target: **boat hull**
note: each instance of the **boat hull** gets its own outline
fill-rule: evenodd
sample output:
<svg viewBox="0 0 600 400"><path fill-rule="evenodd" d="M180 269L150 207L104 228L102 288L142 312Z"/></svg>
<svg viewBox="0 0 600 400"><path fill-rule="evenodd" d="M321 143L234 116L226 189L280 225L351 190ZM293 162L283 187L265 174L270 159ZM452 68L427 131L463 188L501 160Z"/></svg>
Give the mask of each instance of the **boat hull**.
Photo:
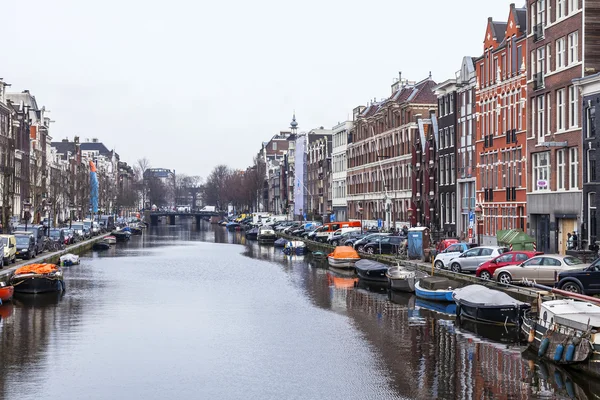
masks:
<svg viewBox="0 0 600 400"><path fill-rule="evenodd" d="M29 277L21 279L17 278L13 280L14 290L15 293L20 293L33 294L53 292L63 291L65 288L64 281L61 279L51 278L35 276L36 277Z"/></svg>
<svg viewBox="0 0 600 400"><path fill-rule="evenodd" d="M582 371L595 377L600 379L600 344L594 343L592 353L585 361L573 363L561 362L556 362L552 359L556 346L551 344L545 354L542 358L552 362ZM532 330L535 331L533 341L529 342L529 348L535 351L536 355L539 350L542 340L546 337L547 329L536 322L536 320L525 315L521 326L521 331L526 338L528 338Z"/></svg>
<svg viewBox="0 0 600 400"><path fill-rule="evenodd" d="M430 290L424 289L419 286L419 281L415 285L415 292L418 297L427 300L437 301L444 302L454 302L452 295L453 291L451 290Z"/></svg>
<svg viewBox="0 0 600 400"><path fill-rule="evenodd" d="M487 306L469 302L462 300L457 300L457 315L462 318L468 318L478 322L495 323L507 325L519 325L524 314L527 311L532 307L529 305L522 305L518 306L512 305L507 305Z"/></svg>
<svg viewBox="0 0 600 400"><path fill-rule="evenodd" d="M350 258L340 258L328 257L328 262L331 267L338 268L354 268L355 264L358 259Z"/></svg>
<svg viewBox="0 0 600 400"><path fill-rule="evenodd" d="M0 287L0 300L3 302L9 301L12 299L14 292L14 288L15 287L11 286Z"/></svg>
<svg viewBox="0 0 600 400"><path fill-rule="evenodd" d="M277 236L275 235L258 235L257 238L260 243L273 243L277 240Z"/></svg>
<svg viewBox="0 0 600 400"><path fill-rule="evenodd" d="M257 234L255 233L246 233L245 235L246 239L251 240L257 240Z"/></svg>
<svg viewBox="0 0 600 400"><path fill-rule="evenodd" d="M386 275L387 268L375 269L364 270L358 267L355 267L356 273L360 279L374 282L383 283L387 283L388 279Z"/></svg>
<svg viewBox="0 0 600 400"><path fill-rule="evenodd" d="M423 272L401 269L398 267L392 267L388 270L387 277L389 282L389 286L391 290L395 291L399 291L411 293L415 293L415 284L422 278L427 276L427 274Z"/></svg>
<svg viewBox="0 0 600 400"><path fill-rule="evenodd" d="M110 248L110 244L106 242L98 242L94 244L92 248L94 250L107 250Z"/></svg>

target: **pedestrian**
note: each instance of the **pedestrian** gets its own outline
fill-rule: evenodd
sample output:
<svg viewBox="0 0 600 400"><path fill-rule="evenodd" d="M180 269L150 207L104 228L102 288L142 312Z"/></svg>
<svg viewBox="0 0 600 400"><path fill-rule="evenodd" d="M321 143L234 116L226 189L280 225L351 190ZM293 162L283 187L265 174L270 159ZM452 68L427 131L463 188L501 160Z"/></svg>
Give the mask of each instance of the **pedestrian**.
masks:
<svg viewBox="0 0 600 400"><path fill-rule="evenodd" d="M569 250L573 249L573 238L570 232L568 233L567 234L567 250Z"/></svg>
<svg viewBox="0 0 600 400"><path fill-rule="evenodd" d="M404 237L405 235L406 237L408 233L408 229L407 225L404 225L402 229Z"/></svg>
<svg viewBox="0 0 600 400"><path fill-rule="evenodd" d="M578 236L576 232L573 232L572 238L573 242L573 247L571 247L575 250L577 250L578 246Z"/></svg>

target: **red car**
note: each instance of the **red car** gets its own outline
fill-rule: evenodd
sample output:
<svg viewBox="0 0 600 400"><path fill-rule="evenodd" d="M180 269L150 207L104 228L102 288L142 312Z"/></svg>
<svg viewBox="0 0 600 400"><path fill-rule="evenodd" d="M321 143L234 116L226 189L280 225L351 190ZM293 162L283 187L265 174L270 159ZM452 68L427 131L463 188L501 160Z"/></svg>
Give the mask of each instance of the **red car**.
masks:
<svg viewBox="0 0 600 400"><path fill-rule="evenodd" d="M439 254L452 244L458 243L460 241L457 239L443 239L437 244L436 249L437 253Z"/></svg>
<svg viewBox="0 0 600 400"><path fill-rule="evenodd" d="M496 269L507 266L520 264L530 258L543 254L543 252L529 251L510 251L512 252L507 252L493 259L481 264L476 271L476 276L488 280L492 278Z"/></svg>

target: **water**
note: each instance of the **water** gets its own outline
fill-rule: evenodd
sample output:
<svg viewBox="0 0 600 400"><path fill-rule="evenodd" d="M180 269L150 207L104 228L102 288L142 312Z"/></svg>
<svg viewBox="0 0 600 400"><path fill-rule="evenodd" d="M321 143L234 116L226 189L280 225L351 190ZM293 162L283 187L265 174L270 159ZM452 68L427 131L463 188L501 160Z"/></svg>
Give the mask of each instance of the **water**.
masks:
<svg viewBox="0 0 600 400"><path fill-rule="evenodd" d="M286 257L273 247L247 243L239 233L229 233L222 228L206 225L198 232L190 226L158 228L104 253L89 253L79 266L65 268L67 291L64 295L18 297L13 304L0 307L0 397L7 399L249 399L466 399L591 398L600 391L593 381L524 357L509 332L477 326L458 326L451 316L430 310L431 305L419 302L412 295L398 294L390 296L381 287L355 288L352 277L335 274L304 257ZM483 339L480 335L490 335L503 343Z"/></svg>

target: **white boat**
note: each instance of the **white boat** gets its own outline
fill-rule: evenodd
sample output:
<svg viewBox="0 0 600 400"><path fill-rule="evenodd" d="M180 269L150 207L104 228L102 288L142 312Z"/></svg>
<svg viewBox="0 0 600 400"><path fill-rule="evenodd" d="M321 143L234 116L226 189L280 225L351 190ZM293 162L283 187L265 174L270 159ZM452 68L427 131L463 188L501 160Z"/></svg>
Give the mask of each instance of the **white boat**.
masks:
<svg viewBox="0 0 600 400"><path fill-rule="evenodd" d="M360 260L360 257L356 251L352 247L346 246L337 246L332 253L328 254L328 262L331 267L338 268L354 268L357 261Z"/></svg>
<svg viewBox="0 0 600 400"><path fill-rule="evenodd" d="M104 238L104 241L111 245L116 244L116 237L109 235Z"/></svg>
<svg viewBox="0 0 600 400"><path fill-rule="evenodd" d="M398 291L408 292L412 293L415 292L415 283L419 281L420 279L428 276L428 274L424 272L406 268L398 265L388 268L386 275L390 286L390 289Z"/></svg>
<svg viewBox="0 0 600 400"><path fill-rule="evenodd" d="M275 231L269 226L262 226L261 228L260 226L257 236L258 241L262 243L274 243L277 238Z"/></svg>
<svg viewBox="0 0 600 400"><path fill-rule="evenodd" d="M600 378L600 306L588 302L565 299L546 301L542 303L537 318L526 314L523 318L521 329L528 337L529 346L535 349L539 357L544 358L558 364L566 364Z"/></svg>
<svg viewBox="0 0 600 400"><path fill-rule="evenodd" d="M80 264L80 257L77 255L71 253L67 253L67 254L62 255L59 260L61 266L68 266L78 264Z"/></svg>

